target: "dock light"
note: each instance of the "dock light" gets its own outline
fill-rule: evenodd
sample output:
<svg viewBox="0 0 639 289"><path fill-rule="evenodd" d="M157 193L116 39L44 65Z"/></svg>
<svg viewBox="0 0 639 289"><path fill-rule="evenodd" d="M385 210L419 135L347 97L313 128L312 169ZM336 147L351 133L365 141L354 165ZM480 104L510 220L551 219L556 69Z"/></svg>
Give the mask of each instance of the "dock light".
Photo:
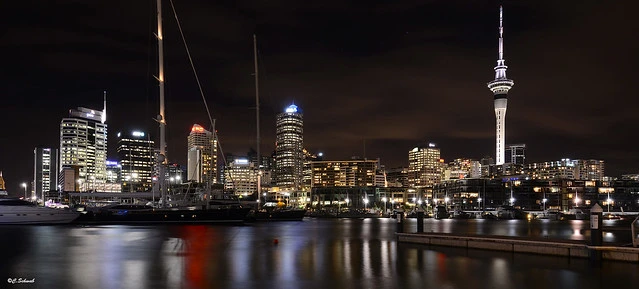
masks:
<svg viewBox="0 0 639 289"><path fill-rule="evenodd" d="M445 203L448 203L450 200L447 196L444 200Z"/></svg>
<svg viewBox="0 0 639 289"><path fill-rule="evenodd" d="M422 204L422 200L418 200L418 204L421 205Z"/></svg>
<svg viewBox="0 0 639 289"><path fill-rule="evenodd" d="M511 197L510 200L511 205L514 204L515 200L516 199Z"/></svg>
<svg viewBox="0 0 639 289"><path fill-rule="evenodd" d="M386 197L384 197L380 200L382 200L382 202L386 202L387 201Z"/></svg>
<svg viewBox="0 0 639 289"><path fill-rule="evenodd" d="M481 197L476 200L481 203L482 199Z"/></svg>
<svg viewBox="0 0 639 289"><path fill-rule="evenodd" d="M577 197L576 196L574 201L576 205L577 204L580 202L580 199Z"/></svg>

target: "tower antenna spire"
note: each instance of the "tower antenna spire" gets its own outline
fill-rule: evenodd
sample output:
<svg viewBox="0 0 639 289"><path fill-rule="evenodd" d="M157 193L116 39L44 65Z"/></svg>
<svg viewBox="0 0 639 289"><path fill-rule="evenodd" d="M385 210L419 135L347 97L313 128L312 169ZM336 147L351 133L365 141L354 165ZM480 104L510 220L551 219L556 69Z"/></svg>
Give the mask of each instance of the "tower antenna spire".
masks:
<svg viewBox="0 0 639 289"><path fill-rule="evenodd" d="M499 60L503 60L503 8L504 7L500 6L499 23Z"/></svg>
<svg viewBox="0 0 639 289"><path fill-rule="evenodd" d="M106 110L107 104L107 92L105 89L103 92L103 110L101 119L101 123L104 124L106 121L106 114L107 108Z"/></svg>

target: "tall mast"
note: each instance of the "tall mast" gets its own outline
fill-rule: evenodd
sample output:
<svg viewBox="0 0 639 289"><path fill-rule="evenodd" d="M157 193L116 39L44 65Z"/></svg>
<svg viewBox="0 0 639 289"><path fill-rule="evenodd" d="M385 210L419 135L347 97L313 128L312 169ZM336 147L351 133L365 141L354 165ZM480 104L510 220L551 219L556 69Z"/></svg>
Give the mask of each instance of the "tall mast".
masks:
<svg viewBox="0 0 639 289"><path fill-rule="evenodd" d="M166 155L166 128L164 94L164 74L163 51L162 17L161 0L157 0L157 32L156 36L158 41L158 63L159 69L157 79L159 83L159 112L158 119L160 131L160 143L158 159L159 174L158 178L158 182L161 194L162 206L166 206L166 195L165 170L164 166L167 162Z"/></svg>
<svg viewBox="0 0 639 289"><path fill-rule="evenodd" d="M257 169L257 199L259 200L261 193L261 170L260 165L261 161L260 138L260 112L259 95L258 66L257 47L257 43L256 36L254 33L253 37L254 41L254 62L255 84L255 89L256 111L256 147L257 159L256 163Z"/></svg>
<svg viewBox="0 0 639 289"><path fill-rule="evenodd" d="M255 90L256 112L256 129L257 151L257 166L259 170L260 164L260 126L260 115L259 92L258 68L257 48L256 34L253 35L254 41L254 56Z"/></svg>

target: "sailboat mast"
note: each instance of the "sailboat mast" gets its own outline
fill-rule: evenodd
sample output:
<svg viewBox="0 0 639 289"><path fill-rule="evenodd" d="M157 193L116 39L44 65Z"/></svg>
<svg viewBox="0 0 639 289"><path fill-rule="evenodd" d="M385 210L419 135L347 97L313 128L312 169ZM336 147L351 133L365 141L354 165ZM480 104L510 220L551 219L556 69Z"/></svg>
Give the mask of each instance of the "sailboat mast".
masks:
<svg viewBox="0 0 639 289"><path fill-rule="evenodd" d="M256 34L253 35L254 41L254 58L255 88L256 110L256 147L257 159L256 163L257 169L257 200L261 199L260 198L261 192L261 170L260 165L261 161L260 138L260 112L259 95L258 66L257 49L257 45ZM259 207L259 201L258 204Z"/></svg>
<svg viewBox="0 0 639 289"><path fill-rule="evenodd" d="M162 205L166 207L166 200L165 165L167 163L166 154L166 122L165 118L164 85L164 73L163 50L162 18L161 0L157 0L157 32L156 36L158 41L158 77L157 77L159 84L159 112L158 119L160 131L160 143L158 161L159 172L158 181L161 194Z"/></svg>
<svg viewBox="0 0 639 289"><path fill-rule="evenodd" d="M259 92L258 69L257 47L256 36L254 33L254 58L255 80L256 114L256 127L257 127L256 131L257 137L256 135L257 145L257 166L259 170L261 158L260 151L260 115Z"/></svg>

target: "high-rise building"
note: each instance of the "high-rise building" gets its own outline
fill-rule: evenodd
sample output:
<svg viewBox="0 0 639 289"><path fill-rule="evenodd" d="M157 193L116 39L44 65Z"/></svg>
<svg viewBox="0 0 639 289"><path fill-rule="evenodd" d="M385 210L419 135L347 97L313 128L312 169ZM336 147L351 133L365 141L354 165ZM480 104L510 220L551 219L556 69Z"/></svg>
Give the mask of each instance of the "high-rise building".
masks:
<svg viewBox="0 0 639 289"><path fill-rule="evenodd" d="M106 183L103 190L102 189L99 191L110 192L122 192L122 166L119 162L107 160L106 165L107 174ZM129 191L124 191L127 192Z"/></svg>
<svg viewBox="0 0 639 289"><path fill-rule="evenodd" d="M494 107L496 118L496 165L503 165L505 161L505 119L507 107L507 94L514 84L514 81L507 78L506 75L507 66L505 64L505 60L503 56L503 27L502 23L503 17L503 10L500 6L499 33L499 58L497 61L497 66L494 67L495 73L495 80L488 83L488 88L494 93Z"/></svg>
<svg viewBox="0 0 639 289"><path fill-rule="evenodd" d="M391 168L386 170L386 185L389 187L408 187L408 168L403 167L400 167L396 168Z"/></svg>
<svg viewBox="0 0 639 289"><path fill-rule="evenodd" d="M578 178L581 180L589 180L593 181L600 180L604 180L605 174L604 175L605 169L604 160L587 159L589 160L576 160L577 164L578 172Z"/></svg>
<svg viewBox="0 0 639 289"><path fill-rule="evenodd" d="M302 176L304 159L303 146L303 114L298 111L297 105L290 105L281 113L276 116L276 148L275 171L275 181L277 186L284 189L288 189L299 190L302 184Z"/></svg>
<svg viewBox="0 0 639 289"><path fill-rule="evenodd" d="M187 138L188 151L187 154L187 180L210 185L218 183L217 172L217 139L214 133L204 129L203 127L197 124L193 124L191 131Z"/></svg>
<svg viewBox="0 0 639 289"><path fill-rule="evenodd" d="M421 188L431 188L435 185L441 182L443 175L443 160L440 156L440 150L434 143L430 143L426 146L419 146L414 148L408 152L409 165L408 170L408 183L410 187Z"/></svg>
<svg viewBox="0 0 639 289"><path fill-rule="evenodd" d="M525 157L526 145L524 144L512 144L514 145L509 145L506 147L505 154L506 160L505 158L505 163L507 163L519 165L524 165L525 163Z"/></svg>
<svg viewBox="0 0 639 289"><path fill-rule="evenodd" d="M581 160L579 159L573 160L565 158L559 161L555 161L539 163L534 163L526 165L526 172L531 179L539 179L543 180L548 179L568 179L594 181L601 181L605 179L604 165L604 161L591 159L587 160Z"/></svg>
<svg viewBox="0 0 639 289"><path fill-rule="evenodd" d="M106 91L103 111L99 111L81 107L75 109L71 109L68 118L63 118L60 127L60 156L59 171L66 167L69 168L73 167L78 169L78 179L76 180L80 185L80 190L96 190L104 184L106 179L107 139L106 108Z"/></svg>
<svg viewBox="0 0 639 289"><path fill-rule="evenodd" d="M44 200L48 191L58 191L58 163L57 165L58 157L58 150L51 148L36 147L34 151L34 192L36 197Z"/></svg>
<svg viewBox="0 0 639 289"><path fill-rule="evenodd" d="M225 189L234 191L234 194L239 195L243 195L245 196L255 194L257 191L257 170L254 163L245 158L237 158L228 164L224 171L226 181L224 185Z"/></svg>
<svg viewBox="0 0 639 289"><path fill-rule="evenodd" d="M458 158L449 163L444 170L444 180L454 179L475 178L481 177L481 166L480 162L475 160Z"/></svg>
<svg viewBox="0 0 639 289"><path fill-rule="evenodd" d="M122 189L123 192L138 192L151 190L152 186L152 178L154 173L155 155L154 141L150 140L144 132L138 131L120 132L117 134L118 140L117 152L120 165L121 165Z"/></svg>
<svg viewBox="0 0 639 289"><path fill-rule="evenodd" d="M377 173L380 167L380 159L370 160L355 160L329 161L311 161L312 183L312 188L325 187L374 187L377 183Z"/></svg>

